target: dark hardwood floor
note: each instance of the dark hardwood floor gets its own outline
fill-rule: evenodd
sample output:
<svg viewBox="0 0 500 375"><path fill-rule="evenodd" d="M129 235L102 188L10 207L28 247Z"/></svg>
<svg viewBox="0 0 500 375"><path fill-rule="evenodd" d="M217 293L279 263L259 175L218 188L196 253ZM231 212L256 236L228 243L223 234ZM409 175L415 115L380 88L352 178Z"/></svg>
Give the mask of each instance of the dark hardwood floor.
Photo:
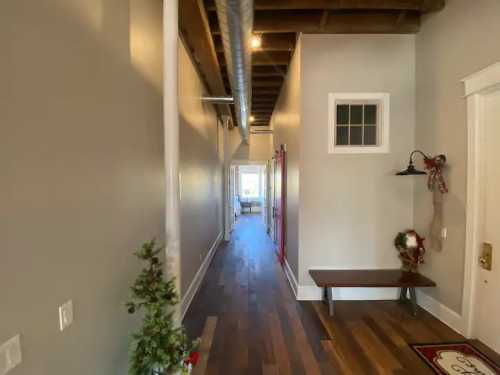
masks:
<svg viewBox="0 0 500 375"><path fill-rule="evenodd" d="M191 336L202 338L200 363L195 370L194 374L356 374L433 374L411 349L408 343L442 342L463 340L462 336L456 333L429 314L421 310L418 317L414 318L407 309L392 301L362 302L336 302L336 317L331 319L328 315L327 306L320 302L296 302L285 275L277 261L271 239L267 236L263 222L259 215L243 215L236 225L231 241L220 246L207 273L206 277L187 314L184 322Z"/></svg>

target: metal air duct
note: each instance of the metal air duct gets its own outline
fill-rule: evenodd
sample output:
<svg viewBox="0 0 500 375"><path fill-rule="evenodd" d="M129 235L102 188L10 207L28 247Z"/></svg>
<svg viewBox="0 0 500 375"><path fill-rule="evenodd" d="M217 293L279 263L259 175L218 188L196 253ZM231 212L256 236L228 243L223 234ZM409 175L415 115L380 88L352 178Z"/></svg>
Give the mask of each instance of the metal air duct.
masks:
<svg viewBox="0 0 500 375"><path fill-rule="evenodd" d="M215 0L221 35L229 80L235 102L235 106L237 121L243 141L248 144L249 123L249 119L251 112L251 76L252 56L250 43L252 34L253 24L253 0Z"/></svg>

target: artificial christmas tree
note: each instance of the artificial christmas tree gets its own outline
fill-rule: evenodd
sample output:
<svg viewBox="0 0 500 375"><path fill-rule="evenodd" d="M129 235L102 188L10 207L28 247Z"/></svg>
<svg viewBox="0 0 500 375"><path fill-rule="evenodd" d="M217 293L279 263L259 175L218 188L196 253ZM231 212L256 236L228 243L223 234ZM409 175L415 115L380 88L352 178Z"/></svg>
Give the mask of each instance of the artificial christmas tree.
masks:
<svg viewBox="0 0 500 375"><path fill-rule="evenodd" d="M146 266L141 272L131 288L131 299L126 305L129 313L133 314L142 310L144 314L142 326L138 332L133 335L134 339L129 371L131 375L167 375L181 373L189 373L191 368L196 364L198 356L193 350L197 343L189 340L182 326L176 325L174 319L174 310L179 300L174 279L165 281L163 271L164 266L159 257L164 251L164 247L158 247L154 240L144 244L135 255L142 261L146 262Z"/></svg>

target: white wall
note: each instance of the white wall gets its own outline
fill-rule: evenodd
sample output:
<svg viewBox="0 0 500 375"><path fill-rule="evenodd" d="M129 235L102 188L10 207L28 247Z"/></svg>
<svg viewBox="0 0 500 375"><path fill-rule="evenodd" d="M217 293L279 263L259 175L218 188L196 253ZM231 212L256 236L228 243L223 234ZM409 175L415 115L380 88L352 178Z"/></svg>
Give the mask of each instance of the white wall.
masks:
<svg viewBox="0 0 500 375"><path fill-rule="evenodd" d="M461 311L465 238L466 171L467 146L466 123L466 104L461 79L470 74L500 60L499 36L500 32L500 2L496 0L482 0L478 2L466 0L448 0L443 11L425 17L416 41L417 75L417 113L416 146L430 154L446 153L448 160L448 167L445 174L450 191L444 198L444 226L447 227L448 237L445 241L443 251L437 252L429 246L426 256L426 264L421 268L423 273L429 276L437 282L437 288L427 291L431 296L457 312ZM432 215L432 197L425 185L425 181L416 181L414 202L415 206L415 227L427 237Z"/></svg>
<svg viewBox="0 0 500 375"><path fill-rule="evenodd" d="M213 105L201 102L200 98L207 95L206 91L191 60L184 46L181 42L179 54L179 101L180 123L180 187L181 199L180 203L181 217L181 289L183 297L206 256L223 229L222 222L223 207L222 196L222 179L223 163L220 150L222 143L218 137L222 135Z"/></svg>
<svg viewBox="0 0 500 375"><path fill-rule="evenodd" d="M141 267L132 254L143 242L155 237L163 241L164 223L164 188L162 88L162 2L135 0L54 0L50 1L9 0L0 2L0 42L2 49L0 66L0 344L19 332L23 353L23 363L8 375L127 374L130 334L137 327L138 319L127 314L124 304L129 295L129 288ZM75 323L64 332L59 331L58 306L73 299Z"/></svg>
<svg viewBox="0 0 500 375"><path fill-rule="evenodd" d="M301 150L302 127L301 120L301 43L299 39L290 64L287 75L273 113L271 120L271 126L274 132L273 137L274 149L279 149L281 144L286 144L287 148L286 175L287 173L286 212L286 253L287 260L294 275L297 277L299 268L299 185Z"/></svg>
<svg viewBox="0 0 500 375"><path fill-rule="evenodd" d="M302 126L302 151L300 165L300 221L299 284L314 285L307 271L314 267L333 268L398 268L400 263L393 245L393 240L397 232L413 227L413 192L412 179L397 177L393 173L403 167L414 144L415 118L415 37L410 35L305 35L301 38L302 52L301 70ZM328 153L328 95L332 92L387 92L391 94L390 133L391 152L387 154L342 155Z"/></svg>

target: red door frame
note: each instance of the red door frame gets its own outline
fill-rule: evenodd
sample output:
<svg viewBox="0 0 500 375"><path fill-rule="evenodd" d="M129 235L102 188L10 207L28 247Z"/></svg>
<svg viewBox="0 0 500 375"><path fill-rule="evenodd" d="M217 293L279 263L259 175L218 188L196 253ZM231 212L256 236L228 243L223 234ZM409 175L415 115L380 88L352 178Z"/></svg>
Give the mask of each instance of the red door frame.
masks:
<svg viewBox="0 0 500 375"><path fill-rule="evenodd" d="M279 261L283 266L286 256L285 248L286 242L286 164L286 150L284 145L281 145L279 150L276 151L275 158L274 178L275 186L275 203L274 212L275 228L277 231L277 253Z"/></svg>

